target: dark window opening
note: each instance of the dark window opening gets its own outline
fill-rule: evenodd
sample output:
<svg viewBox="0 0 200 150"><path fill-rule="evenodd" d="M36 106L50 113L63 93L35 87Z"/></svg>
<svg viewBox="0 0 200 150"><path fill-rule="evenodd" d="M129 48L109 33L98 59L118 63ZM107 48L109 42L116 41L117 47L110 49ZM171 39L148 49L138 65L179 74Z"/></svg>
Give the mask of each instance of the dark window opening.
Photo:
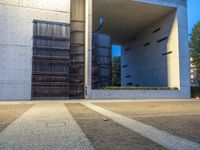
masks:
<svg viewBox="0 0 200 150"><path fill-rule="evenodd" d="M124 65L121 67L126 68L128 67L128 65Z"/></svg>
<svg viewBox="0 0 200 150"><path fill-rule="evenodd" d="M131 78L131 75L127 75L127 76L124 77L126 78Z"/></svg>
<svg viewBox="0 0 200 150"><path fill-rule="evenodd" d="M131 49L132 48L128 47L123 50L127 51Z"/></svg>
<svg viewBox="0 0 200 150"><path fill-rule="evenodd" d="M148 42L149 43L145 43L144 46L145 47L151 44Z"/></svg>
<svg viewBox="0 0 200 150"><path fill-rule="evenodd" d="M168 39L168 37L165 37L161 39L156 42L159 43L163 41Z"/></svg>
<svg viewBox="0 0 200 150"><path fill-rule="evenodd" d="M153 33L155 33L161 30L160 28L157 29L152 32Z"/></svg>
<svg viewBox="0 0 200 150"><path fill-rule="evenodd" d="M172 51L170 51L162 54L163 56L167 55L172 54Z"/></svg>
<svg viewBox="0 0 200 150"><path fill-rule="evenodd" d="M134 84L132 83L127 83L127 86L132 86Z"/></svg>

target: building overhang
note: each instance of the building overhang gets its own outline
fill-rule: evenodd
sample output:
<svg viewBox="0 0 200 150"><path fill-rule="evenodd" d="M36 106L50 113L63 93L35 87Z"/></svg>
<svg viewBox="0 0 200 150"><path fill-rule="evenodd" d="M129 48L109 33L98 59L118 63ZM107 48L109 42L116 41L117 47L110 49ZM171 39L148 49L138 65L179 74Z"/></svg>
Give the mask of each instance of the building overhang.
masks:
<svg viewBox="0 0 200 150"><path fill-rule="evenodd" d="M136 2L129 0L94 0L93 3L93 31L97 28L98 28L99 23L99 19L102 18L104 19L104 25L100 32L103 33L110 35L112 38L113 43L120 44L130 38L132 38L146 28L161 18L162 18L170 13L176 9L175 7L170 7L155 5L147 3L140 2Z"/></svg>

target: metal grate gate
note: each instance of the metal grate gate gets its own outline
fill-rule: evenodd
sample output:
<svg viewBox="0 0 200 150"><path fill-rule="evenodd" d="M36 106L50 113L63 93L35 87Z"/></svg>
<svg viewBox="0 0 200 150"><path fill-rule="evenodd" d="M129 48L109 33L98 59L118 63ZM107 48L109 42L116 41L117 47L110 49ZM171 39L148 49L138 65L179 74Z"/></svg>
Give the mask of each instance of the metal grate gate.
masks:
<svg viewBox="0 0 200 150"><path fill-rule="evenodd" d="M69 61L70 57L69 53L69 49L70 41L69 43L70 32L70 28L68 24L42 21L34 20L33 47L33 52L32 75L32 98L63 98L65 99L69 97Z"/></svg>
<svg viewBox="0 0 200 150"><path fill-rule="evenodd" d="M73 99L78 98L84 98L84 80L85 58L85 0L72 0L71 3L71 15L70 19L71 23L70 28L68 24L51 22L41 21L35 20L34 23L33 48L33 61L32 84L32 98L69 98Z"/></svg>

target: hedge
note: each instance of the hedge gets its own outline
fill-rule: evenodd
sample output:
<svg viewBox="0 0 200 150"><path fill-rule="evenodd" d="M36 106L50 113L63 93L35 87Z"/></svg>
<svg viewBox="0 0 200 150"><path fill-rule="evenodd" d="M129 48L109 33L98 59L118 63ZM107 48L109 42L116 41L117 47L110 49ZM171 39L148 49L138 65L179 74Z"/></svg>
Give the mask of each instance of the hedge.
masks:
<svg viewBox="0 0 200 150"><path fill-rule="evenodd" d="M119 87L111 86L108 86L104 87L100 87L96 89L99 90L178 90L178 88L168 87L130 87L132 86L126 87Z"/></svg>
<svg viewBox="0 0 200 150"><path fill-rule="evenodd" d="M196 87L191 87L191 97L194 98L200 97L200 86L194 86Z"/></svg>

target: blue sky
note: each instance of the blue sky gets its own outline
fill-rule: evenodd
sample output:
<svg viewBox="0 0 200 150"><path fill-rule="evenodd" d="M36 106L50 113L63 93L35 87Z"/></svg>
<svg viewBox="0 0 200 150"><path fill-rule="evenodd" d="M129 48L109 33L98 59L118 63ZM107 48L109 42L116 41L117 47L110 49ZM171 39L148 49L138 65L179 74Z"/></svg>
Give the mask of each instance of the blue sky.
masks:
<svg viewBox="0 0 200 150"><path fill-rule="evenodd" d="M189 34L190 34L195 23L196 24L199 20L200 22L200 0L188 0L188 30ZM113 46L113 56L119 56L120 54L120 46L115 46L117 45Z"/></svg>
<svg viewBox="0 0 200 150"><path fill-rule="evenodd" d="M200 0L188 0L188 25L189 29L188 30L190 34L192 30L192 29L195 23L196 24L199 20L200 22Z"/></svg>

